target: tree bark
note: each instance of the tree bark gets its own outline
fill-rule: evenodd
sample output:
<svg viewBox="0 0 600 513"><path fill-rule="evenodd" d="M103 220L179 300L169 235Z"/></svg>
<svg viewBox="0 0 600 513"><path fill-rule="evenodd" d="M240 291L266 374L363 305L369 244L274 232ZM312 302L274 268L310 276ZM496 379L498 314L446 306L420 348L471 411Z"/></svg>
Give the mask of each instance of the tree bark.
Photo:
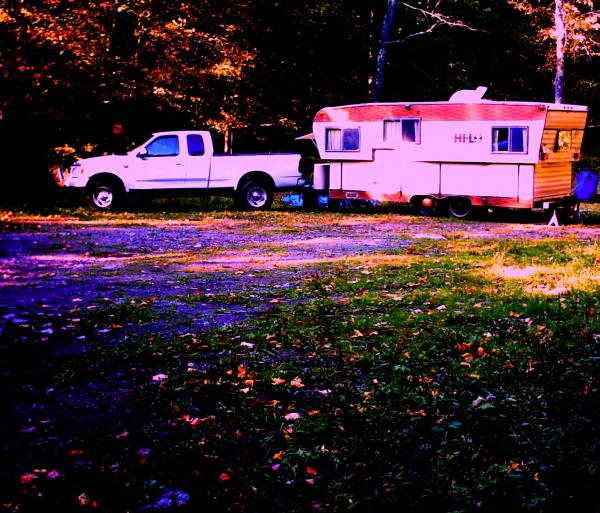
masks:
<svg viewBox="0 0 600 513"><path fill-rule="evenodd" d="M555 103L563 103L564 99L565 52L566 34L566 29L564 17L564 0L555 0L555 7L554 18L556 37L556 51L555 80L554 84L555 92Z"/></svg>
<svg viewBox="0 0 600 513"><path fill-rule="evenodd" d="M383 84L384 73L386 58L386 46L390 38L390 34L393 28L396 8L397 4L397 0L388 0L386 11L383 22L381 31L380 42L377 56L376 69L372 101L376 102L380 101Z"/></svg>

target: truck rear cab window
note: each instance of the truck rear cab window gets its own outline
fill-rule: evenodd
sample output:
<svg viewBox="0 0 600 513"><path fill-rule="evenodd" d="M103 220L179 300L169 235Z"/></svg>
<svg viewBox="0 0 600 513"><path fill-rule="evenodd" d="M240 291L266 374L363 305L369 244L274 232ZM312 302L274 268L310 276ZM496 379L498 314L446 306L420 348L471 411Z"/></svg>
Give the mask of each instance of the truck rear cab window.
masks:
<svg viewBox="0 0 600 513"><path fill-rule="evenodd" d="M394 119L384 120L383 128L384 132L384 141L390 142L399 141L420 144L421 134L420 135L421 128L420 119L414 118L405 118L401 119Z"/></svg>
<svg viewBox="0 0 600 513"><path fill-rule="evenodd" d="M360 151L360 130L357 128L340 129L336 128L326 128L326 151Z"/></svg>
<svg viewBox="0 0 600 513"><path fill-rule="evenodd" d="M202 135L198 134L188 134L187 137L188 154L191 156L201 156L205 154L204 141Z"/></svg>
<svg viewBox="0 0 600 513"><path fill-rule="evenodd" d="M156 157L175 156L179 155L179 140L178 136L167 135L165 136L160 136L155 139L146 146L146 149L148 157Z"/></svg>
<svg viewBox="0 0 600 513"><path fill-rule="evenodd" d="M492 153L527 153L528 149L528 127L494 127L492 130Z"/></svg>

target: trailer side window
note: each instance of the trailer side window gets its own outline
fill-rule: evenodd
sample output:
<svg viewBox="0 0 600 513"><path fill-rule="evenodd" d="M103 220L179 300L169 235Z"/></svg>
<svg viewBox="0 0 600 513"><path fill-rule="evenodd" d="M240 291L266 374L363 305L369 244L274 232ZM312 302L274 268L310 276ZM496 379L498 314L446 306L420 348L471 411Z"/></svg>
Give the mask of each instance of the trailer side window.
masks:
<svg viewBox="0 0 600 513"><path fill-rule="evenodd" d="M326 151L359 151L360 147L360 130L356 128L339 129L335 128L328 128L326 131Z"/></svg>
<svg viewBox="0 0 600 513"><path fill-rule="evenodd" d="M569 130L558 130L557 133L554 151L557 152L570 152L572 143L572 132Z"/></svg>
<svg viewBox="0 0 600 513"><path fill-rule="evenodd" d="M410 142L420 144L420 119L407 118L405 119L396 119L384 120L383 128L384 130L384 141L395 141Z"/></svg>
<svg viewBox="0 0 600 513"><path fill-rule="evenodd" d="M528 141L528 127L494 127L492 130L492 151L495 152L520 153L527 153Z"/></svg>

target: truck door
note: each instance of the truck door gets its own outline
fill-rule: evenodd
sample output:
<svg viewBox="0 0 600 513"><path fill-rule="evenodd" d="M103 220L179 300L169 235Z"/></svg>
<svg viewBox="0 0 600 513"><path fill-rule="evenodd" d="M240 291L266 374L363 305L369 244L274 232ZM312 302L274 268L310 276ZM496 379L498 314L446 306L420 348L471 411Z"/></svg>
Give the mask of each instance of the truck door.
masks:
<svg viewBox="0 0 600 513"><path fill-rule="evenodd" d="M180 150L180 143L178 135L167 135L158 136L148 142L137 155L133 164L135 188L140 189L173 189L185 187L186 173L185 159Z"/></svg>
<svg viewBox="0 0 600 513"><path fill-rule="evenodd" d="M210 168L211 155L206 152L203 136L200 134L186 134L187 153L186 160L186 188L204 188L208 187Z"/></svg>

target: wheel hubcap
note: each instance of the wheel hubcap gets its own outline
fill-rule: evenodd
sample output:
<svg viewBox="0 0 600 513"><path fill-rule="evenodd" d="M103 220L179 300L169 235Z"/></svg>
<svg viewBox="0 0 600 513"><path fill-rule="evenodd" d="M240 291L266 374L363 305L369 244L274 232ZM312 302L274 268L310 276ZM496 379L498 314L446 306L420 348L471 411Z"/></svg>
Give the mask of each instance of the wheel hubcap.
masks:
<svg viewBox="0 0 600 513"><path fill-rule="evenodd" d="M249 205L255 208L259 208L265 205L267 200L267 195L265 190L258 187L254 187L249 190L247 194L247 199Z"/></svg>
<svg viewBox="0 0 600 513"><path fill-rule="evenodd" d="M102 187L97 190L94 194L93 199L95 205L102 208L107 208L112 204L113 198L113 194L108 188Z"/></svg>

